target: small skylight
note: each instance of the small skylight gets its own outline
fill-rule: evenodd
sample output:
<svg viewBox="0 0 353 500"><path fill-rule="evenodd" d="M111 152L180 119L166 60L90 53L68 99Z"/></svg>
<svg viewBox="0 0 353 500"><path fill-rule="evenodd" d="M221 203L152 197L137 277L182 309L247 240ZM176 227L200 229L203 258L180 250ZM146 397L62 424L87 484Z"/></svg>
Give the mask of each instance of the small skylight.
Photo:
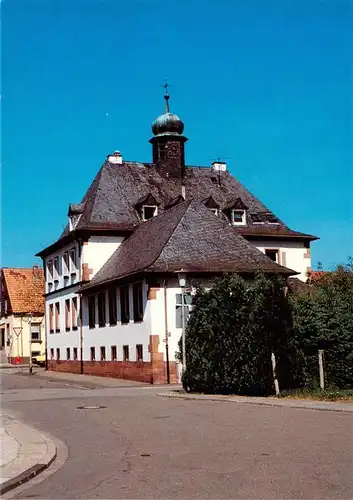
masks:
<svg viewBox="0 0 353 500"><path fill-rule="evenodd" d="M145 221L150 219L157 215L158 210L156 206L143 205L142 208L142 219Z"/></svg>
<svg viewBox="0 0 353 500"><path fill-rule="evenodd" d="M260 215L256 213L252 213L251 216L253 222L256 223L261 223L262 221Z"/></svg>
<svg viewBox="0 0 353 500"><path fill-rule="evenodd" d="M270 213L267 213L266 215L268 222L273 223L278 223L278 221L277 217Z"/></svg>
<svg viewBox="0 0 353 500"><path fill-rule="evenodd" d="M219 209L217 208L210 208L209 210L215 214L217 216L219 212Z"/></svg>

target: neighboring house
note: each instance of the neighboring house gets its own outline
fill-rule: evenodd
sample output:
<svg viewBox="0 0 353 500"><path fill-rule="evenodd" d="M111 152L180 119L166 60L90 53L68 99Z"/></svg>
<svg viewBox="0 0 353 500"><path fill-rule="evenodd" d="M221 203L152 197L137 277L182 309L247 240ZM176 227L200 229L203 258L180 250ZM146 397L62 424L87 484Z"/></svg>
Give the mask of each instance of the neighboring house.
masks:
<svg viewBox="0 0 353 500"><path fill-rule="evenodd" d="M69 223L59 239L38 254L43 260L46 279L46 320L49 369L119 377L156 383L165 382L167 374L167 356L171 382L179 378L179 366L175 357L181 332L181 289L179 279L186 279L186 289L189 294L196 282L207 282L213 277L226 272L237 272L250 277L259 269L268 274L297 275L303 281L311 264L309 243L317 237L291 230L228 172L225 163L215 161L210 168L185 165L184 147L187 139L183 134L184 125L178 117L170 113L166 94L166 112L152 124L152 163L127 162L118 151L109 155L80 203L70 205L68 211ZM190 305L183 305L187 316Z"/></svg>
<svg viewBox="0 0 353 500"><path fill-rule="evenodd" d="M7 358L10 363L29 363L30 347L31 345L32 357L39 356L45 352L45 333L44 310L44 276L43 269L35 265L33 268L1 268L0 327L0 349L6 353Z"/></svg>

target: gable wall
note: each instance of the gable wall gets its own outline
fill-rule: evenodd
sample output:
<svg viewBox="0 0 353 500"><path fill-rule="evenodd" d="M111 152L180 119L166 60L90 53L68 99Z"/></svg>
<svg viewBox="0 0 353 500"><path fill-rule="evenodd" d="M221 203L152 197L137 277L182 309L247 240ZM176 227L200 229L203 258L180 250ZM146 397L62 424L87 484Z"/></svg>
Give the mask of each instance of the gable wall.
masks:
<svg viewBox="0 0 353 500"><path fill-rule="evenodd" d="M89 270L88 273L90 280L112 255L124 240L124 237L120 236L91 236L88 241L83 244L81 259L81 266L83 266L83 274L85 267Z"/></svg>
<svg viewBox="0 0 353 500"><path fill-rule="evenodd" d="M260 250L265 254L265 249L278 249L280 257L278 263L290 269L292 269L300 273L297 278L304 282L307 280L307 274L311 267L311 263L310 248L306 248L303 242L289 242L277 240L271 241L259 240L251 242Z"/></svg>

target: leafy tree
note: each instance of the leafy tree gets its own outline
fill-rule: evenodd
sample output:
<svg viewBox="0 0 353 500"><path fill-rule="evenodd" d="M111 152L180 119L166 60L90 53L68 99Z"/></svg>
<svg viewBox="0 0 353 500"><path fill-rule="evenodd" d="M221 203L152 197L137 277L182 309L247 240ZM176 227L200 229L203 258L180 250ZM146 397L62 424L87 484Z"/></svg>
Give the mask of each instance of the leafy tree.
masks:
<svg viewBox="0 0 353 500"><path fill-rule="evenodd" d="M293 308L294 328L297 341L302 347L305 354L305 372L307 385L318 385L318 362L317 358L319 346L324 348L325 370L326 384L340 388L349 388L353 386L353 262L351 258L346 265L340 265L334 272L327 272L317 279L312 280L306 292L293 296L292 300Z"/></svg>

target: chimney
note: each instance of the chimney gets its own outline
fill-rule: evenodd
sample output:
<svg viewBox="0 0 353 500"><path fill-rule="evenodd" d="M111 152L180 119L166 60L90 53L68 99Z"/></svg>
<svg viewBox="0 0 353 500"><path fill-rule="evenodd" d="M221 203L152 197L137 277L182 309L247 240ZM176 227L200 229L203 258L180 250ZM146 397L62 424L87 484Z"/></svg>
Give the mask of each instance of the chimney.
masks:
<svg viewBox="0 0 353 500"><path fill-rule="evenodd" d="M123 159L121 154L120 151L116 150L111 154L107 156L107 159L109 163L114 164L121 164L123 163Z"/></svg>
<svg viewBox="0 0 353 500"><path fill-rule="evenodd" d="M226 163L224 162L219 161L215 161L213 162L212 163L212 170L217 171L226 171L227 169Z"/></svg>

